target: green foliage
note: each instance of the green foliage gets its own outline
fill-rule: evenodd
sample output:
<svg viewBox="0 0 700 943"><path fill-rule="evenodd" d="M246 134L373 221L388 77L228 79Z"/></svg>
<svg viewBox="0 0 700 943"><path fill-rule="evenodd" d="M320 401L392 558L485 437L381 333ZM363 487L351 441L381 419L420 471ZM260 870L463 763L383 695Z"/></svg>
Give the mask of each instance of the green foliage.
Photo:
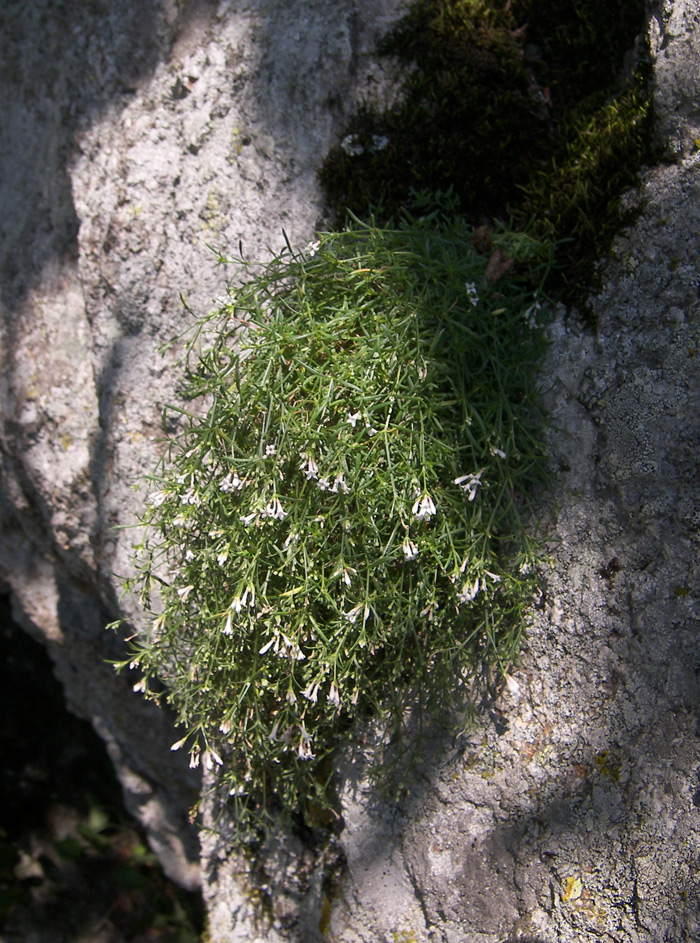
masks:
<svg viewBox="0 0 700 943"><path fill-rule="evenodd" d="M519 188L548 155L546 115L538 117L539 103L530 98L528 86L531 79L522 57L522 45L509 4L498 0L418 0L380 46L380 55L395 57L406 70L400 102L382 113L367 105L351 123L345 141L328 156L320 176L332 207L341 218L347 207L362 216L370 205L381 205L386 216L395 215L409 200L413 189L454 189L462 212L473 217L483 214L502 216L508 202L518 198Z"/></svg>
<svg viewBox="0 0 700 943"><path fill-rule="evenodd" d="M525 234L497 233L494 244L521 261L495 286L484 279L487 260L474 249L473 232L462 219L445 220L436 212L383 228L356 222L343 231L323 234L303 255L285 251L256 274L242 262L241 280L216 312L198 322L190 347L185 395L207 404L204 414L187 414L182 432L173 438L148 503L135 587L152 615L151 628L124 664L144 672L136 688L160 700L160 679L185 731L193 765L219 766L241 830L262 823L270 812L317 809L330 803L330 756L358 718L383 717L387 730L399 733L412 712L462 704L480 675L504 669L518 653L537 557L537 544L522 522L528 490L541 478L543 450L535 374L546 348L537 293L549 265L549 246Z"/></svg>
<svg viewBox="0 0 700 943"><path fill-rule="evenodd" d="M570 249L559 254L560 267L556 275L559 288L567 299L578 301L577 288L588 289L594 264L604 254L616 232L629 220L620 213L620 200L625 191L634 184L636 170L648 152L651 108L643 86L639 84L573 121L559 165L553 160L548 171L532 179L523 190L525 212L538 218L539 232L550 232L553 238L564 235L570 242Z"/></svg>
<svg viewBox="0 0 700 943"><path fill-rule="evenodd" d="M331 209L339 220L347 208L362 216L370 205L380 205L389 217L408 202L412 189L453 188L461 212L473 220L509 218L519 227L534 219L540 231L558 242L558 262L548 288L579 304L590 282L595 261L606 251L613 233L625 222L618 214L620 195L635 183L639 168L651 155L651 102L647 92L649 65L639 43L636 63L625 72L625 59L645 25L645 0L418 0L384 41L379 54L393 56L405 69L399 101L383 111L367 103L351 121L342 143L328 157L320 174Z"/></svg>

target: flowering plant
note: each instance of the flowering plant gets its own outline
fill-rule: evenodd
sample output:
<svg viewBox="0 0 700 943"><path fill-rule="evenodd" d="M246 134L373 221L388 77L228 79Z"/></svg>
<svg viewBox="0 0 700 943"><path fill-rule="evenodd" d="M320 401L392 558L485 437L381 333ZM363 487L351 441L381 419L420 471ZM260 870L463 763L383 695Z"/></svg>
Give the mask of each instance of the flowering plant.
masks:
<svg viewBox="0 0 700 943"><path fill-rule="evenodd" d="M138 687L149 697L159 698L158 678L188 734L173 747L188 746L192 764L217 765L242 823L277 808L289 809L328 799L329 757L357 718L374 716L399 729L409 705L453 705L484 668L504 669L517 655L537 557L536 543L522 523L523 500L542 469L541 415L534 383L546 343L532 315L533 298L546 266L528 242L528 283L511 272L494 287L484 277L487 260L475 250L467 223L432 214L385 229L355 222L344 231L320 235L311 251L281 253L255 275L248 271L212 314L200 320L189 347L187 396L207 402L204 415L191 414L169 447L148 502L136 585L153 619L125 664L144 673ZM505 231L500 237L504 251L516 244Z"/></svg>

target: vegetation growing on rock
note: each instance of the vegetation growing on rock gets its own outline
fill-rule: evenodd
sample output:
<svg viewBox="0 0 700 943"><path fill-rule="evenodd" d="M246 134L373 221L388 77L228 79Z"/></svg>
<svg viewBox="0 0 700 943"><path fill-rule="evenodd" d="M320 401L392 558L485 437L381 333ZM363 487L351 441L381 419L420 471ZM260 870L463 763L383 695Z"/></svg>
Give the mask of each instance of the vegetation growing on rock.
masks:
<svg viewBox="0 0 700 943"><path fill-rule="evenodd" d="M476 222L486 218L509 219L514 226L526 226L534 219L539 232L559 242L557 266L549 287L576 301L589 286L594 264L620 225L620 196L635 183L640 165L650 157L651 103L647 90L649 66L641 38L645 29L645 0L418 0L381 45L381 54L396 58L406 75L397 101L384 110L368 102L352 120L339 147L329 155L320 174L334 215L341 221L347 207L362 216L371 204L391 216L410 200L411 189L453 189L461 212Z"/></svg>
<svg viewBox="0 0 700 943"><path fill-rule="evenodd" d="M473 230L463 220L434 213L404 217L395 228L355 223L341 232L322 234L304 254L285 253L233 288L214 314L196 325L206 340L199 350L192 343L186 395L210 404L204 416L189 415L183 433L173 441L150 498L137 587L153 617L151 627L126 664L144 673L136 688L158 700L161 679L184 731L192 763L219 766L240 826L259 824L272 812L330 804L328 759L358 718L383 717L386 729L400 736L411 710L446 708L465 701L476 678L502 672L517 656L538 557L535 541L522 522L526 494L542 472L541 414L534 382L545 347L538 291L550 261L546 243L504 230L493 237L495 246L517 263L493 285L486 274L489 258L475 249Z"/></svg>

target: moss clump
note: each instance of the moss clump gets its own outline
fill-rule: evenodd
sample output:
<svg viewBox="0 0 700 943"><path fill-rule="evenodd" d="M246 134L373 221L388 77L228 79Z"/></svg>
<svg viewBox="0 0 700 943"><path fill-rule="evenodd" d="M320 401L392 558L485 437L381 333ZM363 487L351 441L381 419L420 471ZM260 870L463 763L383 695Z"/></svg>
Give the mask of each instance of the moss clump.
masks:
<svg viewBox="0 0 700 943"><path fill-rule="evenodd" d="M407 68L400 101L383 112L368 104L352 119L343 142L328 157L320 173L333 215L340 221L347 207L362 216L370 205L387 218L410 202L412 189L453 190L460 211L472 220L508 218L518 227L535 218L539 231L560 242L558 276L549 286L570 302L591 278L594 262L605 251L615 230L625 221L619 218L619 198L635 181L640 166L651 157L651 103L647 91L649 67L638 40L636 64L626 62L645 27L645 0L418 0L381 45L380 55L393 56Z"/></svg>

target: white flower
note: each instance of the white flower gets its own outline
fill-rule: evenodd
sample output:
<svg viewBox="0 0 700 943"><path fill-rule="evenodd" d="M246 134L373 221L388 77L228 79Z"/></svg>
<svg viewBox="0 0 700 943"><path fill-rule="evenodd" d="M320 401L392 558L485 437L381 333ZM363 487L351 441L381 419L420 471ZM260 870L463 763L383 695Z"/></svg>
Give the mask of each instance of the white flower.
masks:
<svg viewBox="0 0 700 943"><path fill-rule="evenodd" d="M389 138L385 135L381 135L373 134L371 141L370 150L372 153L376 153L386 148L389 143Z"/></svg>
<svg viewBox="0 0 700 943"><path fill-rule="evenodd" d="M302 693L302 695L310 701L316 703L317 701L320 682L316 681L314 684L312 681Z"/></svg>
<svg viewBox="0 0 700 943"><path fill-rule="evenodd" d="M287 517L287 512L283 508L279 499L275 497L270 501L263 511L261 515L274 519L283 520Z"/></svg>
<svg viewBox="0 0 700 943"><path fill-rule="evenodd" d="M217 555L217 564L222 568L228 559L228 550L222 552Z"/></svg>
<svg viewBox="0 0 700 943"><path fill-rule="evenodd" d="M338 569L333 575L333 577L342 577L343 581L348 588L351 584L352 576L356 574L356 569L351 567L344 567L346 568Z"/></svg>
<svg viewBox="0 0 700 943"><path fill-rule="evenodd" d="M203 762L206 769L210 771L213 767L214 762L219 765L223 765L223 761L219 755L210 747L203 755Z"/></svg>
<svg viewBox="0 0 700 943"><path fill-rule="evenodd" d="M350 134L343 138L340 144L341 149L350 156L357 156L363 152L363 147L356 135Z"/></svg>
<svg viewBox="0 0 700 943"><path fill-rule="evenodd" d="M242 479L240 479L235 471L231 472L221 479L218 486L221 491L225 493L229 493L241 490L245 483Z"/></svg>
<svg viewBox="0 0 700 943"><path fill-rule="evenodd" d="M305 760L309 760L314 758L316 756L313 753L309 742L305 740L301 740L299 744L298 751L298 755L300 759Z"/></svg>
<svg viewBox="0 0 700 943"><path fill-rule="evenodd" d="M470 282L465 285L469 302L473 306L477 306L479 302L479 296L477 287L474 282Z"/></svg>
<svg viewBox="0 0 700 943"><path fill-rule="evenodd" d="M266 654L267 652L273 645L277 639L274 635L267 643L260 648L259 653L261 655Z"/></svg>
<svg viewBox="0 0 700 943"><path fill-rule="evenodd" d="M527 575L531 572L531 567L528 561L524 561L519 567L519 572L523 575Z"/></svg>
<svg viewBox="0 0 700 943"><path fill-rule="evenodd" d="M361 412L355 412L357 413L348 414L348 418L347 420L350 425L355 429L357 422L361 417Z"/></svg>
<svg viewBox="0 0 700 943"><path fill-rule="evenodd" d="M185 553L185 558L186 562L192 562L193 559L194 561L195 556L194 552L190 549L188 548Z"/></svg>
<svg viewBox="0 0 700 943"><path fill-rule="evenodd" d="M536 329L538 326L536 314L541 310L542 305L538 302L536 302L525 311L523 316L527 326L531 329Z"/></svg>
<svg viewBox="0 0 700 943"><path fill-rule="evenodd" d="M177 589L177 594L182 600L184 603L194 588L192 584L188 586Z"/></svg>
<svg viewBox="0 0 700 943"><path fill-rule="evenodd" d="M339 693L337 688L335 682L331 683L330 691L327 698L329 703L333 704L336 707L340 705Z"/></svg>
<svg viewBox="0 0 700 943"><path fill-rule="evenodd" d="M305 253L311 257L315 256L318 251L320 247L320 241L316 240L308 243L305 247Z"/></svg>
<svg viewBox="0 0 700 943"><path fill-rule="evenodd" d="M227 616L226 622L224 627L222 631L224 635L230 636L233 634L232 623L232 613L229 609Z"/></svg>
<svg viewBox="0 0 700 943"><path fill-rule="evenodd" d="M286 699L291 705L296 704L297 700L296 696L292 688L290 687L287 692Z"/></svg>
<svg viewBox="0 0 700 943"><path fill-rule="evenodd" d="M190 489L180 496L180 500L181 504L196 506L198 506L201 504L201 500L197 494L194 489Z"/></svg>
<svg viewBox="0 0 700 943"><path fill-rule="evenodd" d="M276 742L278 738L277 737L278 728L280 723L280 718L277 718L269 735L268 734L268 739L274 742Z"/></svg>
<svg viewBox="0 0 700 943"><path fill-rule="evenodd" d="M490 451L493 456L498 457L502 459L506 459L506 453L502 450L492 445Z"/></svg>
<svg viewBox="0 0 700 943"><path fill-rule="evenodd" d="M417 499L413 506L412 512L418 521L425 521L436 514L436 507L430 495L426 492Z"/></svg>
<svg viewBox="0 0 700 943"><path fill-rule="evenodd" d="M470 502L474 500L476 496L478 487L480 487L483 470L475 474L469 474L461 476L455 479L454 483L462 487L462 489L467 495Z"/></svg>
<svg viewBox="0 0 700 943"><path fill-rule="evenodd" d="M324 491L328 490L330 486L330 482L328 478L322 478L317 481L317 486L320 490Z"/></svg>
<svg viewBox="0 0 700 943"><path fill-rule="evenodd" d="M488 576L495 582L501 582L501 578L499 575L495 574L488 570L484 570L484 573ZM485 581L482 581L483 587L485 589Z"/></svg>
<svg viewBox="0 0 700 943"><path fill-rule="evenodd" d="M347 621L354 625L363 608L360 604L351 610L343 614ZM369 607L364 607L364 622L366 623L369 617L370 613Z"/></svg>
<svg viewBox="0 0 700 943"><path fill-rule="evenodd" d="M349 489L344 479L344 475L341 471L335 478L331 491L334 493L338 493L339 490L346 494L349 493Z"/></svg>
<svg viewBox="0 0 700 943"><path fill-rule="evenodd" d="M274 456L276 453L276 446L273 444L269 444L266 446L265 455L268 456Z"/></svg>
<svg viewBox="0 0 700 943"><path fill-rule="evenodd" d="M318 467L316 463L313 459L309 457L302 465L300 469L305 470L305 476L307 480L316 479L318 478Z"/></svg>
<svg viewBox="0 0 700 943"><path fill-rule="evenodd" d="M241 519L245 526L248 526L257 516L257 512L253 512L246 515L241 515Z"/></svg>
<svg viewBox="0 0 700 943"><path fill-rule="evenodd" d="M458 603L466 603L474 600L480 588L480 580L477 578L472 586L465 584L462 589L462 590L458 596Z"/></svg>
<svg viewBox="0 0 700 943"><path fill-rule="evenodd" d="M147 502L150 506L155 508L159 507L164 503L168 496L166 491L157 491L150 494Z"/></svg>
<svg viewBox="0 0 700 943"><path fill-rule="evenodd" d="M418 549L415 543L406 536L402 546L405 561L415 560L418 555Z"/></svg>
<svg viewBox="0 0 700 943"><path fill-rule="evenodd" d="M199 766L200 758L200 752L199 748L194 748L190 754L190 758L189 767L193 769L197 768Z"/></svg>
<svg viewBox="0 0 700 943"><path fill-rule="evenodd" d="M147 688L147 682L145 677L138 682L133 686L133 691L137 693L142 693L146 692Z"/></svg>
<svg viewBox="0 0 700 943"><path fill-rule="evenodd" d="M183 746L187 739L185 736L184 738L172 744L170 748L171 751L175 751L179 750Z"/></svg>

